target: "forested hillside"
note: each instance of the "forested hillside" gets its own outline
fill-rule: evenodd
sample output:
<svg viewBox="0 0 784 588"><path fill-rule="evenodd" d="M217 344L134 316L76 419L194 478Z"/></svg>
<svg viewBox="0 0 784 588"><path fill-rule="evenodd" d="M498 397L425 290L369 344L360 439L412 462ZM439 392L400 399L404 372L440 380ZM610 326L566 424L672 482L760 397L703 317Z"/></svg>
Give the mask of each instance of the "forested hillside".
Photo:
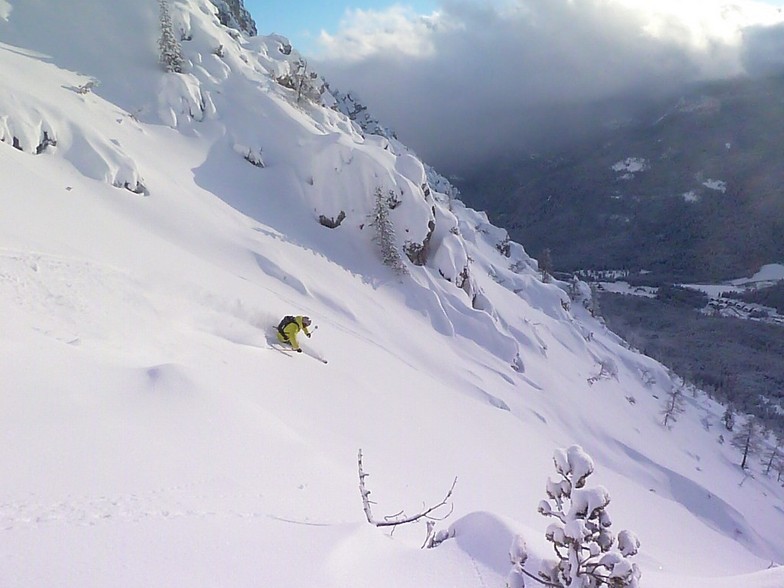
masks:
<svg viewBox="0 0 784 588"><path fill-rule="evenodd" d="M532 148L514 159L486 168L458 183L468 203L487 209L493 221L508 228L514 239L523 240L535 256L549 248L556 269L569 272L581 269L625 269L650 271L655 281L715 281L753 274L764 263L779 263L784 252L784 165L780 156L780 137L784 135L784 112L781 108L784 76L764 78L747 78L696 86L686 95L656 101L627 116L610 103L597 108L597 126L577 145L549 151Z"/></svg>

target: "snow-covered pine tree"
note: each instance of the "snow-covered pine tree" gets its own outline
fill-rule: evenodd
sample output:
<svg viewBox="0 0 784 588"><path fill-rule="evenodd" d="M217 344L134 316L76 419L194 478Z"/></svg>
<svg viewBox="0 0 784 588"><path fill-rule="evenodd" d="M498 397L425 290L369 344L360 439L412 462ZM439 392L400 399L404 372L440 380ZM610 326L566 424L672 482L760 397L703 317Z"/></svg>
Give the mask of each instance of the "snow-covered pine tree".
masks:
<svg viewBox="0 0 784 588"><path fill-rule="evenodd" d="M601 315L601 311L599 297L599 293L598 286L594 283L590 283L590 297L582 301L584 306L594 318L600 319Z"/></svg>
<svg viewBox="0 0 784 588"><path fill-rule="evenodd" d="M513 566L507 585L511 588L524 588L526 577L553 588L597 588L603 586L611 588L638 588L641 575L638 565L629 559L639 551L639 541L633 532L622 530L616 539L610 529L611 521L606 509L610 501L609 492L602 486L585 488L586 480L594 471L593 459L579 446L575 445L565 450L559 448L554 455L554 464L560 480L548 479L546 492L549 499L541 502L538 509L541 514L556 519L546 530L546 537L552 543L558 560L543 560L537 576L524 569L528 556L525 542L518 536L510 549Z"/></svg>
<svg viewBox="0 0 784 588"><path fill-rule="evenodd" d="M736 434L732 438L731 442L732 446L738 449L742 452L742 460L740 465L743 470L747 467L748 458L759 451L760 447L760 427L754 417L750 416Z"/></svg>
<svg viewBox="0 0 784 588"><path fill-rule="evenodd" d="M681 385L673 384L670 391L666 394L664 407L661 412L663 419L663 426L666 428L670 428L671 424L677 422L678 416L684 412L684 399Z"/></svg>
<svg viewBox="0 0 784 588"><path fill-rule="evenodd" d="M553 272L553 265L551 252L549 248L545 248L540 255L538 261L538 269L541 275L541 281L544 283L548 283L551 281Z"/></svg>
<svg viewBox="0 0 784 588"><path fill-rule="evenodd" d="M575 302L580 300L581 294L580 281L576 275L573 275L570 279L568 283L567 289L567 293L571 301Z"/></svg>
<svg viewBox="0 0 784 588"><path fill-rule="evenodd" d="M406 275L408 271L397 246L397 240L393 225L389 215L391 203L395 201L394 193L384 191L381 187L377 187L375 193L375 201L374 208L370 216L370 224L375 230L374 240L380 248L384 264L390 267L399 275Z"/></svg>
<svg viewBox="0 0 784 588"><path fill-rule="evenodd" d="M735 414L733 409L731 405L728 405L723 415L722 420L725 426L726 430L733 431L735 423Z"/></svg>
<svg viewBox="0 0 784 588"><path fill-rule="evenodd" d="M182 48L179 40L174 33L172 20L167 0L159 0L159 14L161 31L161 35L159 39L159 60L165 71L169 73L184 73L185 61L182 52Z"/></svg>

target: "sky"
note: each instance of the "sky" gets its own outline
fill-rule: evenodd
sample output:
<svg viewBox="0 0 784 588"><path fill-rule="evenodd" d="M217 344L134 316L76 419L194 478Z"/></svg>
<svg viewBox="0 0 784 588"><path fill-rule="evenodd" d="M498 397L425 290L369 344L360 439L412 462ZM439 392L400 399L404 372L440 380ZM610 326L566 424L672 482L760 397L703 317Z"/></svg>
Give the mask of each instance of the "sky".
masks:
<svg viewBox="0 0 784 588"><path fill-rule="evenodd" d="M396 4L387 0L361 0L357 2L306 0L291 2L284 0L245 0L244 4L255 20L260 34L278 33L288 37L301 52L308 54L317 51L319 37L322 30L333 34L339 31L341 23L350 11L383 11ZM434 0L418 0L404 4L417 14L428 14L435 10L438 3Z"/></svg>
<svg viewBox="0 0 784 588"><path fill-rule="evenodd" d="M784 25L768 26L782 21L781 2L702 0L534 0L454 0L425 3L390 4L379 0L357 4L319 3L280 4L248 0L248 5L262 32L272 29L287 36L332 86L355 93L379 120L438 170L452 177L469 175L495 159L550 149L585 135L610 112L621 119L637 111L649 98L674 95L690 82L750 73L764 73L784 67Z"/></svg>

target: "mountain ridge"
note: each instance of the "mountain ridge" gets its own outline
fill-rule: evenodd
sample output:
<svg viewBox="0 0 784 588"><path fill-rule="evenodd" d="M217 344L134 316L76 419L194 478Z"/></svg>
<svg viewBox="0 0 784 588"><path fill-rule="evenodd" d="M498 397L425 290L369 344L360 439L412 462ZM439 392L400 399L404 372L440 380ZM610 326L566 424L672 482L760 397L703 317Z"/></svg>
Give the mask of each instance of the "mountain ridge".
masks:
<svg viewBox="0 0 784 588"><path fill-rule="evenodd" d="M596 132L581 145L501 164L459 184L467 202L487 210L493 220L507 227L514 239L525 238L534 252L550 248L558 268L568 272L582 270L644 270L667 282L724 281L752 274L768 263L780 263L784 217L778 194L783 171L776 157L776 138L784 123L777 105L784 78L774 75L699 84L679 97L656 101L616 125ZM613 107L602 108L605 120L609 120Z"/></svg>

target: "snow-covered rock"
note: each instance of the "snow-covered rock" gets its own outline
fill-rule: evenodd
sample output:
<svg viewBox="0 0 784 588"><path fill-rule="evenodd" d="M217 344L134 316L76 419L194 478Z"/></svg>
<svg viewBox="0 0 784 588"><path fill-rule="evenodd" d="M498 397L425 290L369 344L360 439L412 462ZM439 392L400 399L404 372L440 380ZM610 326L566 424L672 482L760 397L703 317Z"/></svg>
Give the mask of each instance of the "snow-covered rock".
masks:
<svg viewBox="0 0 784 588"><path fill-rule="evenodd" d="M614 164L610 167L614 171L625 175L621 177L633 177L634 174L649 170L650 166L649 161L643 158L629 157Z"/></svg>

